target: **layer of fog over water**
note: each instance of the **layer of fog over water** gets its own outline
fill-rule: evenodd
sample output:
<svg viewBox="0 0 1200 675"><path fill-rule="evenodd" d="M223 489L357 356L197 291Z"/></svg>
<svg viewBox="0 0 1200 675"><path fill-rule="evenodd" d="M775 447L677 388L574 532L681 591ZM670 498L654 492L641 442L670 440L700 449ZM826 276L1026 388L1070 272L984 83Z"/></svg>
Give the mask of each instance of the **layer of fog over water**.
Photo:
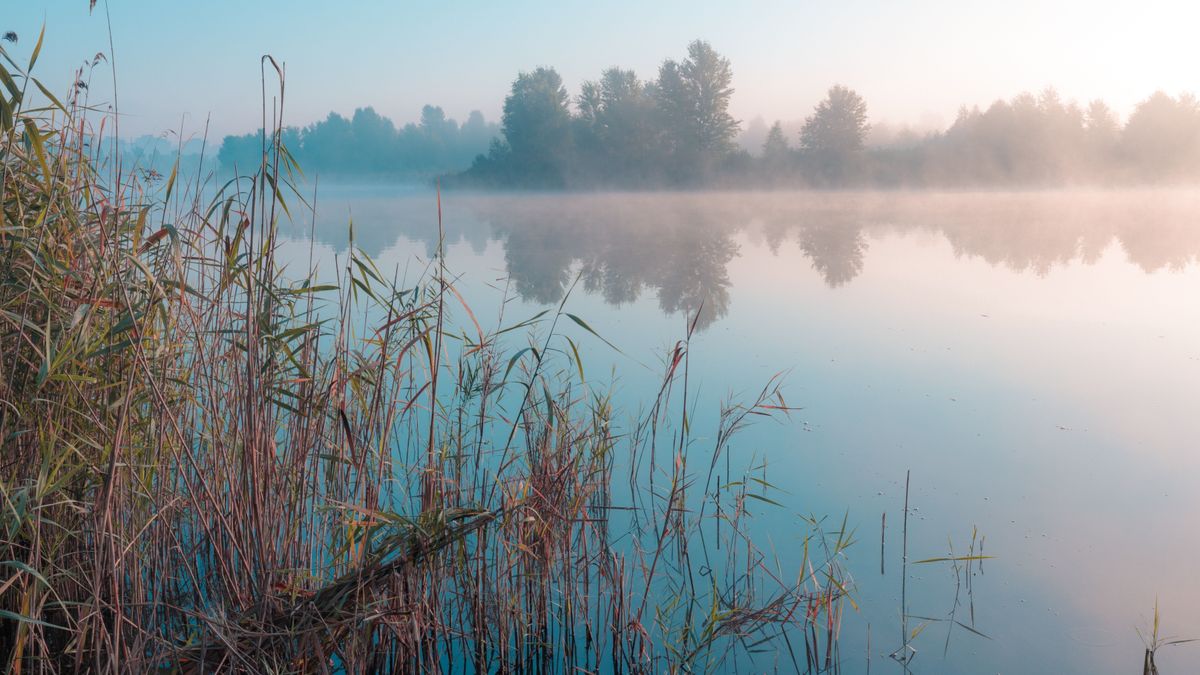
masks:
<svg viewBox="0 0 1200 675"><path fill-rule="evenodd" d="M733 455L747 465L764 462L781 508L756 508L754 532L790 576L802 558L800 513L849 521L858 541L849 551L858 611L849 611L842 632L843 672L864 672L870 623L872 666L878 673L902 670L885 655L900 646L900 559L905 473L912 470L909 560L965 554L975 527L984 539L985 561L955 617L991 639L955 627L947 639L947 623L932 624L917 637L913 672L1131 672L1140 666L1143 646L1135 629L1149 630L1157 597L1165 635L1200 637L1193 523L1200 514L1200 475L1195 445L1200 429L1195 403L1200 397L1200 191L1061 192L1017 193L664 193L561 195L443 194L447 263L461 293L485 329L517 322L558 303L579 276L566 307L620 347L622 356L582 330L568 329L582 346L589 385L614 391L619 411L649 404L661 382L661 358L685 332L686 315L701 311L689 375L699 388L695 435L714 433L720 401L751 398L774 373L787 370L787 404L800 407L787 424L760 422L733 440ZM427 267L438 243L436 197L430 192L341 187L321 189L313 242L307 225L290 228L283 251L297 271L313 256L321 277L331 278L346 255L348 222L353 221L355 240L382 268L414 281ZM947 564L910 565L909 613L944 618L953 607L956 575ZM1200 647L1180 646L1159 651L1163 673L1200 669ZM887 513L884 574L880 573L881 516Z"/></svg>

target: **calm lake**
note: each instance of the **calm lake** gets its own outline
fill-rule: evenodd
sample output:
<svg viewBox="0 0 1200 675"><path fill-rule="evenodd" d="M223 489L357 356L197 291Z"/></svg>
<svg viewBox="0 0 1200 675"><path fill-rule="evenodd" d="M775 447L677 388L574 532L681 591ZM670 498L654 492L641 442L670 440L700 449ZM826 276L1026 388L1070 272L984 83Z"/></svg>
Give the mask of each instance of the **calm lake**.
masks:
<svg viewBox="0 0 1200 675"><path fill-rule="evenodd" d="M447 263L465 300L484 328L515 323L567 298L565 307L622 350L620 354L573 325L590 386L614 390L618 408L635 412L654 398L665 351L685 334L689 315L700 312L690 374L698 389L697 436L712 434L721 401L752 398L772 375L783 370L790 422L759 422L734 439L732 449L747 465L765 462L778 506L756 510L755 533L786 571L800 562L800 514L848 522L856 536L848 556L858 611L848 611L842 630L842 672L882 671L902 672L886 655L901 646L901 538L906 472L910 472L909 561L966 554L975 530L989 559L972 569L969 595L950 564L909 565L908 614L972 625L984 638L948 621L931 622L914 641L913 673L1139 672L1157 599L1163 637L1200 638L1200 579L1196 576L1200 488L1200 191L952 193L762 193L527 195L442 194ZM347 225L353 220L355 244L402 278L415 279L427 268L438 241L436 196L429 192L341 186L320 191L313 240L307 223L290 230L283 250L299 269L312 259L322 276L331 277L347 248ZM1200 672L1200 644L1161 649L1157 662L1163 673Z"/></svg>

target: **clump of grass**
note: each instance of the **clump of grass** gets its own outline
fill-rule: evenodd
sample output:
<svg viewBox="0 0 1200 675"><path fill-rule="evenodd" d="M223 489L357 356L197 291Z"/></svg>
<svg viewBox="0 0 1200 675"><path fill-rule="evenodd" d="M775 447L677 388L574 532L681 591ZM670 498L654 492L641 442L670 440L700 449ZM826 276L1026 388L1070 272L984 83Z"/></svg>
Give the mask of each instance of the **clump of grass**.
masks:
<svg viewBox="0 0 1200 675"><path fill-rule="evenodd" d="M336 284L321 285L312 273L286 274L278 255L277 225L308 207L293 187L298 168L280 144L283 69L264 61L280 84L259 166L200 200L201 185L172 174L153 186L104 153L104 119L92 125L82 86L61 103L4 53L0 206L0 590L0 653L9 672L237 671L241 672L459 670L518 672L718 670L777 650L796 670L833 668L846 580L839 563L847 542L844 529L831 544L818 530L802 565L788 575L767 564L746 528L752 504L769 500L766 479L730 468L728 453L735 432L754 418L787 413L774 380L753 401L721 410L715 442L702 445L687 380L693 323L670 353L651 411L626 430L606 393L585 385L578 344L565 330L595 331L562 307L485 331L465 306L440 256L420 279L405 284L352 246ZM27 87L39 88L51 102L45 109L24 106ZM528 347L507 353L505 339L528 332Z"/></svg>
<svg viewBox="0 0 1200 675"><path fill-rule="evenodd" d="M1145 648L1143 662L1143 675L1160 675L1156 662L1156 656L1163 647L1184 645L1194 643L1200 640L1195 638L1188 638L1184 639L1160 636L1160 618L1157 598L1154 605L1152 625L1148 635L1142 633L1141 629L1137 629L1137 633L1142 640Z"/></svg>

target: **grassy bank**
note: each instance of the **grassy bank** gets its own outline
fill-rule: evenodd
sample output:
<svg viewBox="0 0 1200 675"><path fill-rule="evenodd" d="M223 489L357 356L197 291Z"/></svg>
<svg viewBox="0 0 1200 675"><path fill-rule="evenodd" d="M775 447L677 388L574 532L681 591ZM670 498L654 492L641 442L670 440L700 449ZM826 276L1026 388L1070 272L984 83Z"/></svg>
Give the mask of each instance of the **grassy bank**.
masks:
<svg viewBox="0 0 1200 675"><path fill-rule="evenodd" d="M590 326L560 307L534 317L477 317L466 306L439 256L417 280L402 281L351 246L335 284L319 285L310 271L282 268L276 225L312 207L290 187L296 170L276 133L265 136L259 167L223 186L204 186L201 176L148 176L105 159L114 119L89 112L83 87L40 108L23 104L39 85L11 60L4 64L0 271L0 653L9 672L306 671L645 672L715 670L763 657L763 666L818 670L834 663L844 588L839 560L848 537L814 533L808 558L782 576L745 531L749 507L769 498L769 485L755 472L726 469L730 439L751 419L787 412L773 381L754 400L705 415L688 398L689 329L665 357L662 384L641 416L613 409L606 394L584 380L580 349L601 343Z"/></svg>

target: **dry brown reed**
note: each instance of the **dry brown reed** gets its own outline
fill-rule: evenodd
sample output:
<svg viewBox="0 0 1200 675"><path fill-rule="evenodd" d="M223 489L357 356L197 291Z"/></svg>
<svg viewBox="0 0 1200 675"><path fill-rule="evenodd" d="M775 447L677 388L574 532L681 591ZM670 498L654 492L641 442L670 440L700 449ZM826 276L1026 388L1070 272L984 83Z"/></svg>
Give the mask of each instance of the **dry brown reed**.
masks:
<svg viewBox="0 0 1200 675"><path fill-rule="evenodd" d="M172 173L157 184L116 160L104 118L89 109L82 85L61 103L32 78L5 53L0 114L3 222L0 235L0 653L8 672L545 672L694 672L764 659L758 667L819 671L834 667L845 579L839 564L849 537L816 533L803 563L785 574L769 564L748 533L751 506L768 500L769 484L748 469L731 478L727 454L737 430L756 418L787 413L775 380L747 405L731 405L707 421L694 412L687 381L690 335L673 348L650 413L624 431L607 395L582 383L583 359L564 326L595 332L563 308L485 332L465 308L440 255L423 279L404 285L351 245L334 285L285 271L278 257L278 224L311 208L293 187L299 170L280 143L283 71L267 58L263 68L279 88L266 106L262 163L202 197L203 182ZM24 106L30 86L50 101L44 108ZM716 441L706 444L693 430L716 424ZM521 334L532 335L524 349L504 351Z"/></svg>

